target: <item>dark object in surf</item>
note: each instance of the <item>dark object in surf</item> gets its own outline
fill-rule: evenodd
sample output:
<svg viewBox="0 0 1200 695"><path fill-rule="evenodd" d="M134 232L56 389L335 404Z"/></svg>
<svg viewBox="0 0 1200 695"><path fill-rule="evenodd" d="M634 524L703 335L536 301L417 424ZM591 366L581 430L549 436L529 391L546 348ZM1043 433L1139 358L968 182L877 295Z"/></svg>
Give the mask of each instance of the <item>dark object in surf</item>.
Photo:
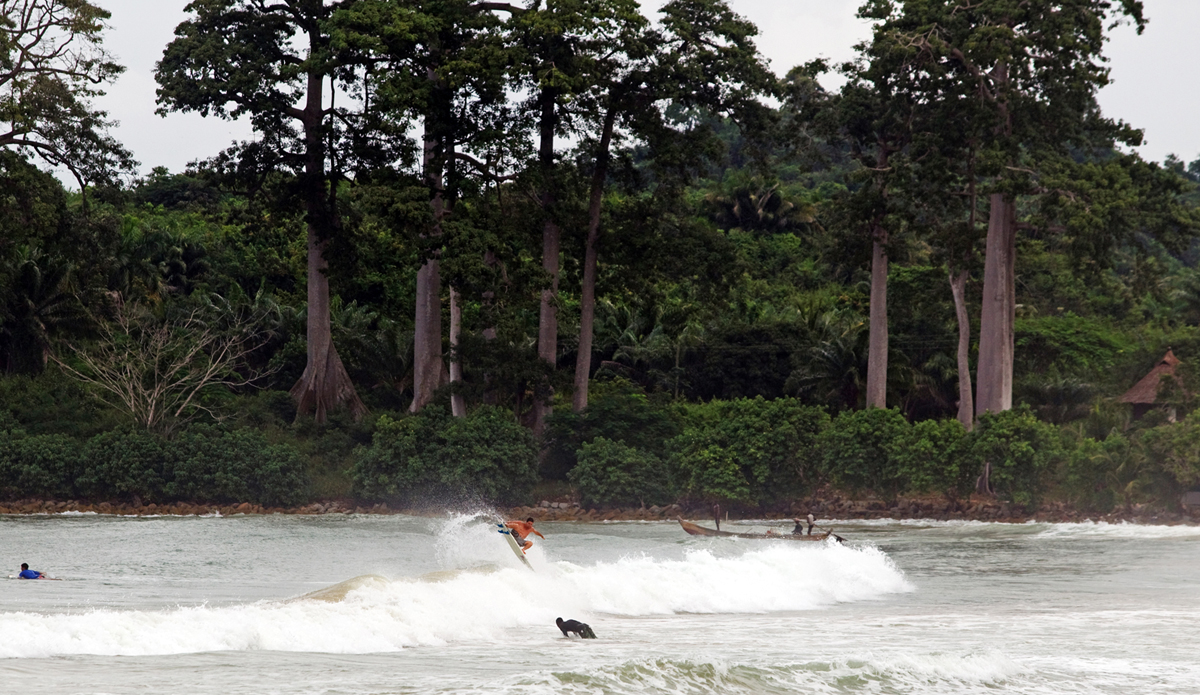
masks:
<svg viewBox="0 0 1200 695"><path fill-rule="evenodd" d="M556 619L556 624L562 632L565 637L569 637L571 632L584 639L595 639L596 635L589 625L573 619L564 621L561 617Z"/></svg>

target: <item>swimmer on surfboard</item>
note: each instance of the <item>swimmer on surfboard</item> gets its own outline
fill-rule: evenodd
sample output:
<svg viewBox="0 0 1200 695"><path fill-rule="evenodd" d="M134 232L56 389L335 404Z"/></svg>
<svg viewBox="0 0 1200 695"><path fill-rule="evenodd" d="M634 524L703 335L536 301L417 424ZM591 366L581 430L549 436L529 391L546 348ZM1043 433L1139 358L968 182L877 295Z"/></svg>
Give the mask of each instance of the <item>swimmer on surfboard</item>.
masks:
<svg viewBox="0 0 1200 695"><path fill-rule="evenodd" d="M18 579L44 579L49 580L53 578L47 576L42 572L29 569L28 563L21 563L21 571L17 576Z"/></svg>

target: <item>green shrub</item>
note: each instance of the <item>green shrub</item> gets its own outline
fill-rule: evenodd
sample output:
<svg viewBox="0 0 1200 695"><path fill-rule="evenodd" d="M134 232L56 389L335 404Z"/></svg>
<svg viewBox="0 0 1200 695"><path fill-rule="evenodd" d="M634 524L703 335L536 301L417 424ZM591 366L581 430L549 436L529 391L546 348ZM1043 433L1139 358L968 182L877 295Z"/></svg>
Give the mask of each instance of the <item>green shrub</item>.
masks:
<svg viewBox="0 0 1200 695"><path fill-rule="evenodd" d="M1112 511L1119 502L1129 506L1145 484L1144 457L1133 442L1120 433L1113 433L1101 441L1090 438L1083 439L1066 455L1063 470L1063 488L1072 503L1080 508L1102 512Z"/></svg>
<svg viewBox="0 0 1200 695"><path fill-rule="evenodd" d="M977 466L966 454L966 430L956 419L942 420L927 420L916 423L910 428L908 437L893 453L907 489L916 492L937 492L945 495L949 500L957 505L959 500L969 495L979 474Z"/></svg>
<svg viewBox="0 0 1200 695"><path fill-rule="evenodd" d="M30 496L48 498L73 497L76 462L79 458L79 445L75 440L64 435L40 435L26 436L22 433L9 430L0 431L0 496L9 499Z"/></svg>
<svg viewBox="0 0 1200 695"><path fill-rule="evenodd" d="M682 494L701 499L721 499L768 503L803 495L819 483L819 468L815 448L817 436L827 425L829 418L823 409L804 405L794 397L769 400L759 397L685 406L683 432L670 443L673 469Z"/></svg>
<svg viewBox="0 0 1200 695"><path fill-rule="evenodd" d="M577 454L578 464L570 473L569 479L577 488L585 503L618 504L664 504L672 500L670 478L666 466L658 456L602 437L598 437L591 442L585 443Z"/></svg>
<svg viewBox="0 0 1200 695"><path fill-rule="evenodd" d="M1037 504L1044 486L1044 476L1064 454L1057 430L1053 426L1039 421L1027 406L999 413L987 413L980 417L967 443L967 456L971 464L981 469L990 468L989 479L992 489L1000 496L1018 504L1029 506Z"/></svg>
<svg viewBox="0 0 1200 695"><path fill-rule="evenodd" d="M427 476L423 461L418 455L418 443L426 441L432 434L428 417L411 416L398 419L385 415L379 418L371 445L356 450L351 476L355 483L354 491L356 495L370 499L395 498L424 483Z"/></svg>
<svg viewBox="0 0 1200 695"><path fill-rule="evenodd" d="M84 495L95 498L138 498L145 502L185 501L226 503L249 502L270 506L299 504L307 498L308 482L302 458L289 446L270 444L261 433L246 429L227 430L211 426L194 426L171 440L147 431L114 431L95 436L84 445L78 487Z"/></svg>
<svg viewBox="0 0 1200 695"><path fill-rule="evenodd" d="M172 462L170 473L171 481L164 487L168 498L223 503L249 501L268 506L284 506L298 504L306 498L307 486L303 461L292 448L282 445L271 445L259 432L243 429L224 431L210 427L195 427L183 433L171 444Z"/></svg>
<svg viewBox="0 0 1200 695"><path fill-rule="evenodd" d="M527 492L537 480L536 469L538 450L531 432L519 424L509 410L485 405L463 418L451 418L440 427L435 439L426 443L421 454L427 470L435 472L435 482L455 497L479 496L492 501L510 502Z"/></svg>
<svg viewBox="0 0 1200 695"><path fill-rule="evenodd" d="M911 439L911 427L899 410L871 408L866 410L845 412L838 416L820 436L818 445L824 468L834 484L853 493L869 489L887 501L894 501L907 486L906 472L901 465L902 450Z"/></svg>
<svg viewBox="0 0 1200 695"><path fill-rule="evenodd" d="M536 480L537 449L531 434L505 409L485 406L462 418L451 418L442 407L428 406L421 413L396 420L386 416L380 419L370 447L361 447L356 453L352 474L355 484L355 494L371 499L400 498L421 495L449 496L456 498L479 496L492 501L509 501L527 492Z"/></svg>
<svg viewBox="0 0 1200 695"><path fill-rule="evenodd" d="M97 408L98 402L88 394L80 383L62 374L57 367L52 365L37 376L12 375L0 377L0 413L4 413L29 435L50 434L63 434L82 439L100 433L117 421L113 414Z"/></svg>
<svg viewBox="0 0 1200 695"><path fill-rule="evenodd" d="M1162 425L1141 432L1140 441L1144 454L1152 463L1147 466L1146 483L1160 503L1176 506L1182 493L1200 486L1200 410L1190 414L1180 422Z"/></svg>
<svg viewBox="0 0 1200 695"><path fill-rule="evenodd" d="M84 445L81 460L82 472L77 482L80 490L86 496L97 498L139 498L144 502L161 502L166 500L165 486L168 481L171 453L166 441L158 435L139 430L115 430L94 436Z"/></svg>
<svg viewBox="0 0 1200 695"><path fill-rule="evenodd" d="M544 449L546 453L540 470L544 478L554 480L564 480L577 463L576 453L586 444L600 437L627 445L665 459L667 455L667 442L680 433L679 426L666 408L655 406L635 386L623 381L605 384L590 396L588 407L580 414L568 410L554 411L547 420Z"/></svg>
<svg viewBox="0 0 1200 695"><path fill-rule="evenodd" d="M676 460L676 471L681 480L683 492L689 497L707 500L726 500L740 502L753 502L750 486L744 471L729 448L713 445L700 448L693 445L685 439L681 439L680 444L688 444L688 454L678 456Z"/></svg>

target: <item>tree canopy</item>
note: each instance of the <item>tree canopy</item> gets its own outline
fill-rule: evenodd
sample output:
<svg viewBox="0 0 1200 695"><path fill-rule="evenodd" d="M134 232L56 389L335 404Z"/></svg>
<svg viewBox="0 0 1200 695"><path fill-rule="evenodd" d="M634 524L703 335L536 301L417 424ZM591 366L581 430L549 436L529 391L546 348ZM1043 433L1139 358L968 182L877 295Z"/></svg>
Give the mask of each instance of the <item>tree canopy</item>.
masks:
<svg viewBox="0 0 1200 695"><path fill-rule="evenodd" d="M91 101L119 72L100 41L107 13L86 0L0 0L0 88L0 290L0 387L22 394L44 391L91 404L66 414L27 394L0 409L0 431L91 440L119 427L150 431L146 451L197 427L231 422L302 442L312 460L333 460L323 478L381 499L424 489L468 497L473 475L489 495L516 496L539 476L611 503L632 497L767 502L833 485L894 498L906 490L937 491L957 505L977 479L981 490L1034 503L1045 478L1082 490L1102 477L1174 492L1191 474L1167 414L1186 417L1194 399L1175 393L1143 422L1115 399L1167 352L1200 361L1200 161L1147 162L1132 151L1141 132L1102 113L1095 94L1110 79L1103 49L1113 21L1147 22L1134 0L865 2L859 12L873 30L845 66L816 59L775 76L754 44L757 31L728 0L670 0L651 12L632 0L419 0L193 0L157 68L159 111L248 119L256 134L182 170L122 179L133 164ZM71 192L45 170L63 165L82 188ZM58 439L28 451L68 452ZM844 79L836 91L821 86L833 70ZM1145 458L1162 450L1170 471ZM64 431L42 431L51 412Z"/></svg>

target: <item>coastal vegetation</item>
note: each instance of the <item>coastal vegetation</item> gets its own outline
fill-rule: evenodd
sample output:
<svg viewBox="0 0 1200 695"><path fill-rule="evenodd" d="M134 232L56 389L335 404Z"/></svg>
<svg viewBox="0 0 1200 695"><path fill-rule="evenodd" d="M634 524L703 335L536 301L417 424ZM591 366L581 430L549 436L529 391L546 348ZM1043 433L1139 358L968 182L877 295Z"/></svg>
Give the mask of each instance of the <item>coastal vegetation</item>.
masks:
<svg viewBox="0 0 1200 695"><path fill-rule="evenodd" d="M905 494L939 495L956 508L978 494L1031 508L1049 499L1100 513L1141 503L1176 509L1184 492L1200 487L1200 161L1147 162L1132 152L1142 133L1102 115L1094 97L1109 77L1101 53L1112 22L1145 23L1140 2L866 2L860 11L876 28L850 65L815 60L776 77L754 47L755 29L724 0L670 0L652 14L633 0L559 0L513 4L472 0L194 1L157 68L160 110L249 118L257 136L174 173L158 167L142 177L90 99L120 71L99 42L106 13L86 0L0 3L0 191L0 497L286 506L348 496L373 504L525 502L556 494L596 505L712 504L767 510L835 491L893 502ZM1182 363L1157 384L1144 414L1119 398L1171 351ZM69 189L46 166L73 174Z"/></svg>

